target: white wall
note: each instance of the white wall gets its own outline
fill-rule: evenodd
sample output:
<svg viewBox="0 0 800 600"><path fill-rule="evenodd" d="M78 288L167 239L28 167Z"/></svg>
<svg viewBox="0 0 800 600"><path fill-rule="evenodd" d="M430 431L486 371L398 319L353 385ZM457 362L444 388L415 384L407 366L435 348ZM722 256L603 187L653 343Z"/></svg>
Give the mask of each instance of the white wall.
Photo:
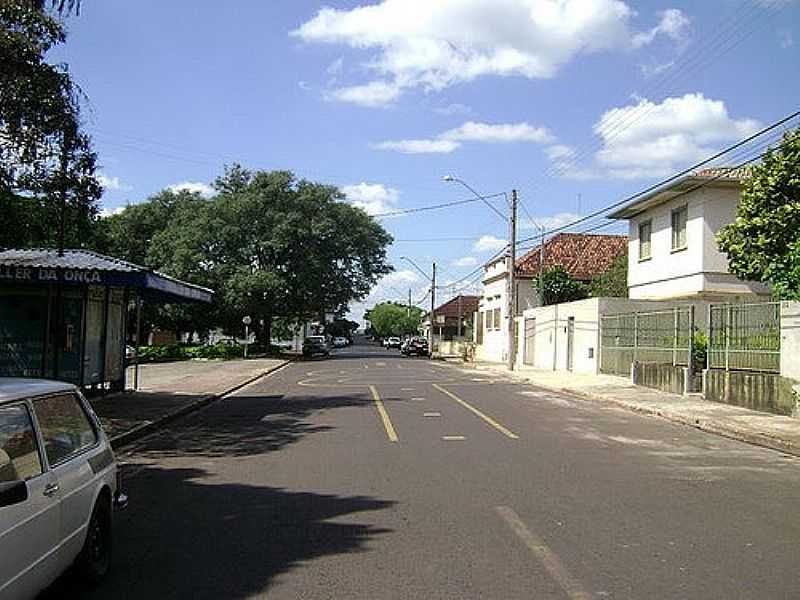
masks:
<svg viewBox="0 0 800 600"><path fill-rule="evenodd" d="M739 188L706 186L648 210L629 220L628 282L630 298L635 299L664 299L699 296L721 301L752 300L753 295L769 295L769 289L761 283L741 281L729 273L726 255L719 251L715 236L721 228L734 220L740 193ZM673 251L671 245L671 210L684 205L688 206L687 235L687 246L685 250ZM639 224L649 219L652 223L651 246L651 259L640 260Z"/></svg>
<svg viewBox="0 0 800 600"><path fill-rule="evenodd" d="M507 284L505 276L485 284L483 294L479 303L479 312L483 313L482 319L483 333L483 343L476 348L476 359L497 362L504 361L507 348L507 323L506 319L507 311ZM505 261L499 261L486 270L485 281L506 272ZM488 322L487 315L497 308L501 309L501 316L499 329L487 329Z"/></svg>
<svg viewBox="0 0 800 600"><path fill-rule="evenodd" d="M781 360L780 371L782 376L800 381L800 302L781 302Z"/></svg>

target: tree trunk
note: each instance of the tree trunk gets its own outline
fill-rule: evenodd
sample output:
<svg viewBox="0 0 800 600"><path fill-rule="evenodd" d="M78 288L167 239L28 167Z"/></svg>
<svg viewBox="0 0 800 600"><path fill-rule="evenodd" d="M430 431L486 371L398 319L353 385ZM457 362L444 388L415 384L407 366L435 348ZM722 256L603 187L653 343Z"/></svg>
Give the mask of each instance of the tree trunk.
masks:
<svg viewBox="0 0 800 600"><path fill-rule="evenodd" d="M267 312L264 316L264 336L265 350L268 355L271 351L272 341L272 323L273 317L271 312Z"/></svg>

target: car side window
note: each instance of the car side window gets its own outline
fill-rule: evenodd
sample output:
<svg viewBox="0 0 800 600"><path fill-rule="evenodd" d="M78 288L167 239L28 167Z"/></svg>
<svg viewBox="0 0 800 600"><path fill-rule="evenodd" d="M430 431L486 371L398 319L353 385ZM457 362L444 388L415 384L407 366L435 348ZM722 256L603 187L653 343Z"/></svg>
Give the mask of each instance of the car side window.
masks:
<svg viewBox="0 0 800 600"><path fill-rule="evenodd" d="M31 417L25 404L19 403L0 407L0 482L9 482L30 479L41 474L43 470Z"/></svg>
<svg viewBox="0 0 800 600"><path fill-rule="evenodd" d="M45 451L49 464L54 465L81 451L96 444L97 440L97 433L77 396L71 393L66 393L42 398L34 400L34 409L40 428L45 447Z"/></svg>

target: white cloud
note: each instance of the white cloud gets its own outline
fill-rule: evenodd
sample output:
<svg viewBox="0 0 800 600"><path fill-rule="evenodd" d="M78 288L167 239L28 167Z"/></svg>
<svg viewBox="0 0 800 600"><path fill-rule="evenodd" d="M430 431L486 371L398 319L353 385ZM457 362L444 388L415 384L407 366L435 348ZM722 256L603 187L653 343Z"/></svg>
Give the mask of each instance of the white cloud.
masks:
<svg viewBox="0 0 800 600"><path fill-rule="evenodd" d="M507 245L507 241L491 235L484 235L473 245L473 249L478 252L497 251L503 249Z"/></svg>
<svg viewBox="0 0 800 600"><path fill-rule="evenodd" d="M686 17L675 9L664 11L657 26L642 33L632 32L630 22L637 13L621 0L388 0L348 9L325 8L289 34L306 42L344 45L371 53L365 66L375 79L365 86L336 90L332 98L372 106L394 101L403 89L421 87L427 90L440 90L456 83L467 82L486 75L552 78L561 67L579 55L600 51L644 46L660 35L678 40L685 30ZM381 95L365 88L374 84L383 89ZM369 103L364 102L365 95L370 97Z"/></svg>
<svg viewBox="0 0 800 600"><path fill-rule="evenodd" d="M187 181L167 186L168 189L175 193L183 191L194 193L198 193L207 198L215 194L215 190L209 185L202 182L192 182Z"/></svg>
<svg viewBox="0 0 800 600"><path fill-rule="evenodd" d="M643 99L632 105L608 110L593 127L595 133L603 142L603 148L596 153L595 158L598 165L611 177L632 179L642 177L665 176L689 164L702 160L715 152L722 144L735 141L750 135L760 128L759 122L752 119L734 119L730 117L723 101L706 98L701 92L668 99L659 104Z"/></svg>
<svg viewBox="0 0 800 600"><path fill-rule="evenodd" d="M122 213L128 206L120 206L115 208L102 208L99 212L99 217L103 218Z"/></svg>
<svg viewBox="0 0 800 600"><path fill-rule="evenodd" d="M97 182L102 186L105 191L115 190L116 191L131 191L133 187L122 182L119 177L116 176L110 177L101 172L96 175Z"/></svg>
<svg viewBox="0 0 800 600"><path fill-rule="evenodd" d="M414 270L408 269L394 271L382 277L378 284L386 286L405 284L418 282L420 280L420 276Z"/></svg>
<svg viewBox="0 0 800 600"><path fill-rule="evenodd" d="M306 82L301 80L302 81L298 81L298 87L304 91L308 91L312 89L311 85Z"/></svg>
<svg viewBox="0 0 800 600"><path fill-rule="evenodd" d="M683 44L688 36L688 30L690 25L690 21L679 9L669 9L659 13L660 19L659 24L648 31L635 34L632 39L632 45L636 48L652 43L658 35L663 35L676 42Z"/></svg>
<svg viewBox="0 0 800 600"><path fill-rule="evenodd" d="M569 160L575 157L575 150L569 146L561 144L557 144L545 148L545 153L550 160L555 161Z"/></svg>
<svg viewBox="0 0 800 600"><path fill-rule="evenodd" d="M461 144L450 140L410 139L409 139L407 140L387 141L372 145L375 149L396 151L407 154L430 153L450 153L457 149Z"/></svg>
<svg viewBox="0 0 800 600"><path fill-rule="evenodd" d="M340 57L335 60L328 66L326 70L327 74L334 77L339 75L342 71L343 67L343 57Z"/></svg>
<svg viewBox="0 0 800 600"><path fill-rule="evenodd" d="M530 219L525 219L520 222L521 229L531 229L539 231L540 227L548 230L560 228L571 223L580 218L580 215L570 212L562 212L547 216L538 216L534 217L532 222Z"/></svg>
<svg viewBox="0 0 800 600"><path fill-rule="evenodd" d="M384 106L391 103L399 97L400 93L400 88L394 84L383 81L373 81L366 84L334 89L327 94L326 99L352 103L367 107L375 107Z"/></svg>
<svg viewBox="0 0 800 600"><path fill-rule="evenodd" d="M478 262L476 258L472 256L465 256L454 260L451 264L455 267L470 267L474 266L478 264Z"/></svg>
<svg viewBox="0 0 800 600"><path fill-rule="evenodd" d="M779 32L779 44L782 49L786 49L794 45L794 38L792 32L787 30Z"/></svg>
<svg viewBox="0 0 800 600"><path fill-rule="evenodd" d="M640 69L645 78L649 78L654 77L669 70L675 65L675 61L672 60L665 63L655 64L644 64L640 65Z"/></svg>
<svg viewBox="0 0 800 600"><path fill-rule="evenodd" d="M459 127L444 132L438 136L442 139L461 141L496 142L525 142L548 143L554 139L548 130L542 127L534 127L525 122L513 124L491 124L468 121Z"/></svg>
<svg viewBox="0 0 800 600"><path fill-rule="evenodd" d="M363 182L356 185L348 185L341 188L342 192L346 195L348 201L355 206L364 210L370 215L374 215L389 212L396 209L396 205L399 198L400 192L393 188L388 188L381 184L370 184Z"/></svg>
<svg viewBox="0 0 800 600"><path fill-rule="evenodd" d="M452 103L432 109L437 113L445 116L464 115L468 115L472 113L471 107L460 103Z"/></svg>
<svg viewBox="0 0 800 600"><path fill-rule="evenodd" d="M462 142L504 143L523 142L549 143L554 140L553 136L546 128L533 126L525 122L509 124L494 124L469 121L456 128L445 131L430 139L389 140L373 145L375 149L392 150L407 153L449 153L459 148Z"/></svg>

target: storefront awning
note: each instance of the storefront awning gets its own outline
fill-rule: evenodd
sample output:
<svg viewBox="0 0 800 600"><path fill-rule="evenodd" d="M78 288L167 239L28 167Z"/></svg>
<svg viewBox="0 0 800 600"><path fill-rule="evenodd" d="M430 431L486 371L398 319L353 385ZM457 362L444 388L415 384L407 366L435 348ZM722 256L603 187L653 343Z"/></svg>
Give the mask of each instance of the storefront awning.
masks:
<svg viewBox="0 0 800 600"><path fill-rule="evenodd" d="M9 249L0 251L0 284L15 284L40 285L59 284L71 286L81 286L92 285L112 287L124 287L136 290L141 294L154 300L166 303L193 301L210 303L214 292L208 288L181 281L148 268L86 250L65 250L62 256L54 249Z"/></svg>

